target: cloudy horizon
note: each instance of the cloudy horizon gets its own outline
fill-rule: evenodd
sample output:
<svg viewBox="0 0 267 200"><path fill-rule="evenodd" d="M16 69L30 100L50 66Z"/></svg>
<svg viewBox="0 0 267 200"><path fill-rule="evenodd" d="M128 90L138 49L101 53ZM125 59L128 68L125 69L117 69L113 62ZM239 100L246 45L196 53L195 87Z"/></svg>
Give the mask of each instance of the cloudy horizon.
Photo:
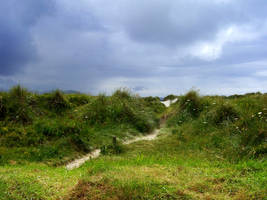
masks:
<svg viewBox="0 0 267 200"><path fill-rule="evenodd" d="M101 92L111 93L118 88L126 87L143 96L165 96L169 94L181 94L193 88L199 89L202 94L217 94L221 95L240 94L251 92L267 92L267 0L163 0L117 0L113 1L103 0L27 0L23 1L15 0L1 2L0 11L0 89L7 89L15 85L20 84L32 90L45 91L58 88L64 90L74 90L94 94Z"/></svg>

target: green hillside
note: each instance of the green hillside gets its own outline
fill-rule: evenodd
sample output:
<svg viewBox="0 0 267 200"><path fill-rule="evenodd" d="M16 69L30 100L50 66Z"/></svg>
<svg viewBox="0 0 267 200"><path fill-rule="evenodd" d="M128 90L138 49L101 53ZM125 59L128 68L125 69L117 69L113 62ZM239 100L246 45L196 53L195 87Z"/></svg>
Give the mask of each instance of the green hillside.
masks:
<svg viewBox="0 0 267 200"><path fill-rule="evenodd" d="M248 199L265 199L267 192L267 164L266 160L267 140L267 95L259 93L226 97L222 96L200 96L196 91L191 91L183 96L178 96L178 101L166 108L160 103L159 98L150 97L142 98L125 90L119 90L110 96L101 95L95 96L80 94L64 94L59 91L41 95L32 93L18 86L9 91L0 94L0 115L1 119L0 140L0 199L93 199L116 199L120 200L141 199ZM67 170L64 164L89 152L99 147L103 151L100 157L88 161L80 167L72 170ZM121 141L151 133L159 128L159 136L153 141L141 141L123 145ZM119 140L115 147L112 141L115 136Z"/></svg>

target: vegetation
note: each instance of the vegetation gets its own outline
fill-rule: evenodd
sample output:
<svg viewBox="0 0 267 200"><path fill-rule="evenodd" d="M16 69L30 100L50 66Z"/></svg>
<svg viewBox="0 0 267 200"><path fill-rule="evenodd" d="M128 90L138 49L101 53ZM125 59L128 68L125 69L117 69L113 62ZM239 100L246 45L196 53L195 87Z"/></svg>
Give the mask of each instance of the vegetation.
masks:
<svg viewBox="0 0 267 200"><path fill-rule="evenodd" d="M41 95L32 93L28 91L20 86L16 86L9 91L1 93L0 100L0 140L1 160L0 164L6 164L12 161L20 163L31 162L43 162L54 165L60 165L78 156L109 143L114 136L123 139L134 135L150 133L158 124L159 120L157 114L154 109L148 106L142 98L136 96L125 90L118 90L111 96L100 95L96 97L89 96L82 94L65 94L58 90Z"/></svg>
<svg viewBox="0 0 267 200"><path fill-rule="evenodd" d="M65 94L60 91L44 94L34 94L18 86L9 91L0 93L0 199L94 199L225 199L260 200L265 198L267 189L266 179L267 103L267 95L258 93L226 97L220 96L202 96L194 91L190 91L167 109L160 102L159 98L150 97L142 98L126 90L119 90L109 97L103 94L94 97L83 94ZM158 139L153 141L141 141L128 145L123 145L120 140L142 134L147 134L159 126L160 117L167 117L166 126L161 127ZM71 171L67 171L63 164L96 148L101 149L101 157L91 160L80 167Z"/></svg>
<svg viewBox="0 0 267 200"><path fill-rule="evenodd" d="M230 98L216 97L200 97L195 91L191 91L179 100L179 104L174 105L171 115L167 122L169 127L172 127L174 133L180 138L182 137L187 140L193 142L201 148L214 148L221 156L236 160L242 159L243 157L250 158L261 158L267 153L267 146L266 142L267 136L267 95L257 94L244 95L243 97Z"/></svg>

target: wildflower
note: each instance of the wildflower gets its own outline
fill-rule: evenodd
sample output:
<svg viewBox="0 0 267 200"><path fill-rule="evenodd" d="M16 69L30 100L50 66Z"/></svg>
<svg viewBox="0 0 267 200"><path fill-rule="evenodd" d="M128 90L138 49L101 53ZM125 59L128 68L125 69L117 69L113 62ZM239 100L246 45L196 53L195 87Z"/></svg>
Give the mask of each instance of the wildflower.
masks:
<svg viewBox="0 0 267 200"><path fill-rule="evenodd" d="M88 116L85 116L85 119L88 119Z"/></svg>
<svg viewBox="0 0 267 200"><path fill-rule="evenodd" d="M187 99L188 103L190 100L191 99Z"/></svg>
<svg viewBox="0 0 267 200"><path fill-rule="evenodd" d="M235 118L233 119L237 121L238 119L239 118Z"/></svg>
<svg viewBox="0 0 267 200"><path fill-rule="evenodd" d="M203 124L207 124L206 120L205 122L204 120Z"/></svg>
<svg viewBox="0 0 267 200"><path fill-rule="evenodd" d="M252 118L256 116L254 115L253 113Z"/></svg>
<svg viewBox="0 0 267 200"><path fill-rule="evenodd" d="M215 102L211 103L214 105L217 103Z"/></svg>
<svg viewBox="0 0 267 200"><path fill-rule="evenodd" d="M258 115L261 115L262 113L263 112L259 112Z"/></svg>

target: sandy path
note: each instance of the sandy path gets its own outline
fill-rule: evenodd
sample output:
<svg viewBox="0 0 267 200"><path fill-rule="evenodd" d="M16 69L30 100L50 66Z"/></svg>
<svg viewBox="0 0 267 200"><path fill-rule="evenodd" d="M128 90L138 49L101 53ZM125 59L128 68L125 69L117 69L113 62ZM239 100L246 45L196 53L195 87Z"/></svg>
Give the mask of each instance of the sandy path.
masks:
<svg viewBox="0 0 267 200"><path fill-rule="evenodd" d="M71 170L79 167L88 160L96 158L100 156L100 149L97 149L93 151L86 155L81 158L75 160L66 165L66 169L69 170ZM136 137L136 138L126 141L123 142L123 144L130 144L138 141L145 140L155 140L159 133L159 129L156 129L153 133L145 136Z"/></svg>

